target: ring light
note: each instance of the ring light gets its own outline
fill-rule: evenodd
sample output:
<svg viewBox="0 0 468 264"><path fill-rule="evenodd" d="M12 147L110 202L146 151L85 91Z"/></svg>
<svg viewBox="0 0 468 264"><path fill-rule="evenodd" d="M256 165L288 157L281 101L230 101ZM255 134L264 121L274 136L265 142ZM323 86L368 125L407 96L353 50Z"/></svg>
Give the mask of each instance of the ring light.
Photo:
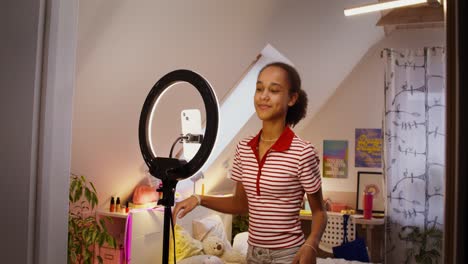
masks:
<svg viewBox="0 0 468 264"><path fill-rule="evenodd" d="M139 139L141 152L151 174L156 177L162 180L168 177L177 180L185 179L196 173L201 168L208 158L214 145L216 140L219 120L218 111L218 103L215 95L209 83L201 76L193 71L185 70L176 70L165 75L153 86L144 103L140 118L139 127ZM194 157L187 163L175 159L156 157L155 152L151 144L150 133L152 118L159 98L169 88L179 82L187 82L194 86L199 92L202 97L205 107L207 120L205 132L200 148Z"/></svg>
<svg viewBox="0 0 468 264"><path fill-rule="evenodd" d="M143 106L139 122L139 142L142 155L151 175L162 180L162 187L163 197L157 203L164 205L163 249L162 264L168 264L169 244L169 232L171 220L171 206L174 205L174 199L175 189L178 181L190 177L200 170L209 157L214 146L217 136L219 119L218 110L218 102L214 93L210 85L203 77L196 73L188 70L176 70L165 75L153 86L146 99ZM203 99L207 119L205 132L199 149L195 156L187 163L186 161L172 158L157 157L151 143L150 133L152 120L156 107L158 101L167 89L179 82L187 82L194 86L199 92Z"/></svg>

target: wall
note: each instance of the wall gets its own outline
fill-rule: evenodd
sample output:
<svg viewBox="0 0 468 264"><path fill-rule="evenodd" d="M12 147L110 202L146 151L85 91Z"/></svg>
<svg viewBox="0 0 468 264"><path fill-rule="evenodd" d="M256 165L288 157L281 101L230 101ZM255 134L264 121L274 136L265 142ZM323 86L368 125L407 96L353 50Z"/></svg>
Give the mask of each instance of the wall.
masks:
<svg viewBox="0 0 468 264"><path fill-rule="evenodd" d="M38 49L42 35L39 28L41 2L35 0L4 1L0 10L0 22L2 35L0 45L0 120L2 120L2 128L0 132L0 167L2 182L0 186L0 198L7 216L1 218L2 234L1 246L2 250L2 262L11 263L32 263L33 257L35 198L37 155L37 148L40 82L40 59Z"/></svg>
<svg viewBox="0 0 468 264"><path fill-rule="evenodd" d="M265 32L278 4L269 0L224 2L205 0L199 2L175 1L125 1L107 1L80 1L77 79L77 86L74 101L72 167L74 173L85 175L95 183L99 193L101 204L107 205L111 195L119 196L125 201L131 194L136 185L145 181L144 172L146 168L140 152L137 132L141 109L146 96L158 79L170 71L181 68L194 70L209 80L220 100L236 82L265 45ZM155 119L154 138L157 155L168 156L171 144L181 132L180 110L186 108L202 108L201 99L193 89L184 91L179 87L171 88L158 105Z"/></svg>
<svg viewBox="0 0 468 264"><path fill-rule="evenodd" d="M73 93L76 39L76 15L78 10L76 1L46 0L3 1L0 11L0 21L2 36L0 44L0 114L3 124L0 134L0 168L2 172L2 182L0 186L0 196L4 206L5 216L1 218L2 237L0 248L2 248L2 263L66 263L67 246L68 176L70 166L71 138L71 105Z"/></svg>
<svg viewBox="0 0 468 264"><path fill-rule="evenodd" d="M331 196L334 201L345 202L354 207L355 202L357 183L357 174L358 170L375 171L382 171L378 169L354 168L355 128L381 128L382 124L383 104L384 100L383 93L383 86L384 66L383 61L380 57L380 51L384 48L412 48L428 46L442 46L445 42L445 31L441 29L408 29L394 31L370 49L360 62L338 87L335 93L306 126L300 135L311 142L323 153L323 140L348 140L348 179L339 179L323 178L323 189L327 196Z"/></svg>
<svg viewBox="0 0 468 264"><path fill-rule="evenodd" d="M111 195L119 195L126 201L135 186L143 181L145 166L140 153L137 132L139 117L142 105L149 91L156 81L169 71L180 68L187 68L199 72L209 80L220 99L237 83L251 63L267 43L280 46L278 50L296 64L304 74L307 89L314 89L315 80L319 80L320 97L311 98L311 109L317 110L333 92L337 85L351 70L370 46L383 36L383 31L373 26L378 18L378 14L349 19L344 18L342 11L344 3L338 0L328 1L326 5L320 0L297 0L289 2L273 0L219 2L215 0L185 1L161 1L143 0L138 2L122 0L109 0L97 1L85 0L80 2L79 27L77 59L77 78L74 102L73 129L72 172L86 176L94 182L98 190L101 204L107 205ZM174 92L164 99L169 107L156 112L161 118L157 128L155 145L159 154L167 155L172 142L180 132L178 110L192 103L196 95ZM226 178L225 171L215 172L209 182L219 182L218 186L225 186ZM260 129L255 116L241 130L255 133ZM321 54L340 54L344 59L337 63L332 59L323 64ZM328 48L348 40L348 48L338 53ZM338 72L333 75L324 73L321 68L328 72L331 67ZM225 158L221 158L217 163L222 169ZM350 41L350 32L356 32ZM353 0L354 4L366 0Z"/></svg>

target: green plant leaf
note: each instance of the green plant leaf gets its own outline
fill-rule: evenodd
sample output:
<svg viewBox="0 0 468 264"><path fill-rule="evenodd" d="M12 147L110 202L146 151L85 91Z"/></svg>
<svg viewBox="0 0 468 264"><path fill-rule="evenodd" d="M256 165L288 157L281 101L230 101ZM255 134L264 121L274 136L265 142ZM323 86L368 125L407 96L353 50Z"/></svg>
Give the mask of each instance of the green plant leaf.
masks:
<svg viewBox="0 0 468 264"><path fill-rule="evenodd" d="M98 203L98 198L96 194L97 193L92 193L92 201L94 205L93 207L97 205Z"/></svg>
<svg viewBox="0 0 468 264"><path fill-rule="evenodd" d="M98 241L97 241L99 246L102 246L104 244L105 240L105 235L104 237L103 233L100 233L98 236Z"/></svg>
<svg viewBox="0 0 468 264"><path fill-rule="evenodd" d="M90 184L92 188L94 193L97 194L96 188L95 187L93 183L91 182L88 183Z"/></svg>
<svg viewBox="0 0 468 264"><path fill-rule="evenodd" d="M113 222L113 218L109 217L111 216L106 216L106 218L108 221L108 222L112 224Z"/></svg>
<svg viewBox="0 0 468 264"><path fill-rule="evenodd" d="M72 251L69 252L69 257L72 263L76 263L77 257L76 252L72 250Z"/></svg>
<svg viewBox="0 0 468 264"><path fill-rule="evenodd" d="M76 202L81 199L83 191L81 184L78 184L78 186L76 190L75 191L74 198L73 202Z"/></svg>
<svg viewBox="0 0 468 264"><path fill-rule="evenodd" d="M73 179L72 180L69 191L70 194L73 193L77 184L77 181ZM71 199L68 200L71 201Z"/></svg>
<svg viewBox="0 0 468 264"><path fill-rule="evenodd" d="M98 200L95 187L91 182L87 182L84 176L72 176L70 184L69 203L70 210L68 220L68 252L67 262L71 264L80 263L93 263L94 259L94 250L91 250L96 243L100 246L107 242L116 249L116 239L108 232L104 218L96 219L95 215L88 215L89 210L93 210L98 203ZM102 258L96 258L97 262L104 263ZM113 222L109 216L109 222Z"/></svg>
<svg viewBox="0 0 468 264"><path fill-rule="evenodd" d="M106 241L109 245L111 247L115 249L117 247L115 238L110 235L106 235Z"/></svg>
<svg viewBox="0 0 468 264"><path fill-rule="evenodd" d="M88 187L85 186L85 190L84 188L85 193L85 197L88 203L89 202L90 202L92 198L91 197L91 192Z"/></svg>
<svg viewBox="0 0 468 264"><path fill-rule="evenodd" d="M91 241L94 243L96 240L97 234L98 236L98 231L97 230L93 230L91 237Z"/></svg>

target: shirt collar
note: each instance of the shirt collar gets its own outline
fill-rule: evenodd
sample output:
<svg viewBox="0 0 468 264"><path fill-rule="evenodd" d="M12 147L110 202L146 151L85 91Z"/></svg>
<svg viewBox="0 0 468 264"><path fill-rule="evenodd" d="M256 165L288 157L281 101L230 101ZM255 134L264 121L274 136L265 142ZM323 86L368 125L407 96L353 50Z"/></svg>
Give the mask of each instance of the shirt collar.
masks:
<svg viewBox="0 0 468 264"><path fill-rule="evenodd" d="M289 126L286 126L282 133L276 142L275 142L271 148L272 149L276 151L283 151L288 150L290 146L295 135L294 133ZM261 131L253 138L248 142L248 145L254 149L257 147L260 139L260 136L263 130L259 130Z"/></svg>

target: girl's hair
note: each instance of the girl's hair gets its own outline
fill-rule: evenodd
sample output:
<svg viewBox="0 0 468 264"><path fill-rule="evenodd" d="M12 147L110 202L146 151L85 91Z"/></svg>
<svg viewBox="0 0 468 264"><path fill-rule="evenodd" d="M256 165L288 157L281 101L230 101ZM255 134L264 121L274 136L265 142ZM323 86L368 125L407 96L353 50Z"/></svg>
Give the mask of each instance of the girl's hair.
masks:
<svg viewBox="0 0 468 264"><path fill-rule="evenodd" d="M296 103L288 108L286 119L286 124L294 127L301 120L306 116L308 101L307 95L304 90L301 89L301 79L299 74L295 68L288 64L281 62L274 62L266 65L260 70L259 75L267 68L272 67L278 67L286 71L288 75L289 84L290 84L289 94L297 93L298 97Z"/></svg>

